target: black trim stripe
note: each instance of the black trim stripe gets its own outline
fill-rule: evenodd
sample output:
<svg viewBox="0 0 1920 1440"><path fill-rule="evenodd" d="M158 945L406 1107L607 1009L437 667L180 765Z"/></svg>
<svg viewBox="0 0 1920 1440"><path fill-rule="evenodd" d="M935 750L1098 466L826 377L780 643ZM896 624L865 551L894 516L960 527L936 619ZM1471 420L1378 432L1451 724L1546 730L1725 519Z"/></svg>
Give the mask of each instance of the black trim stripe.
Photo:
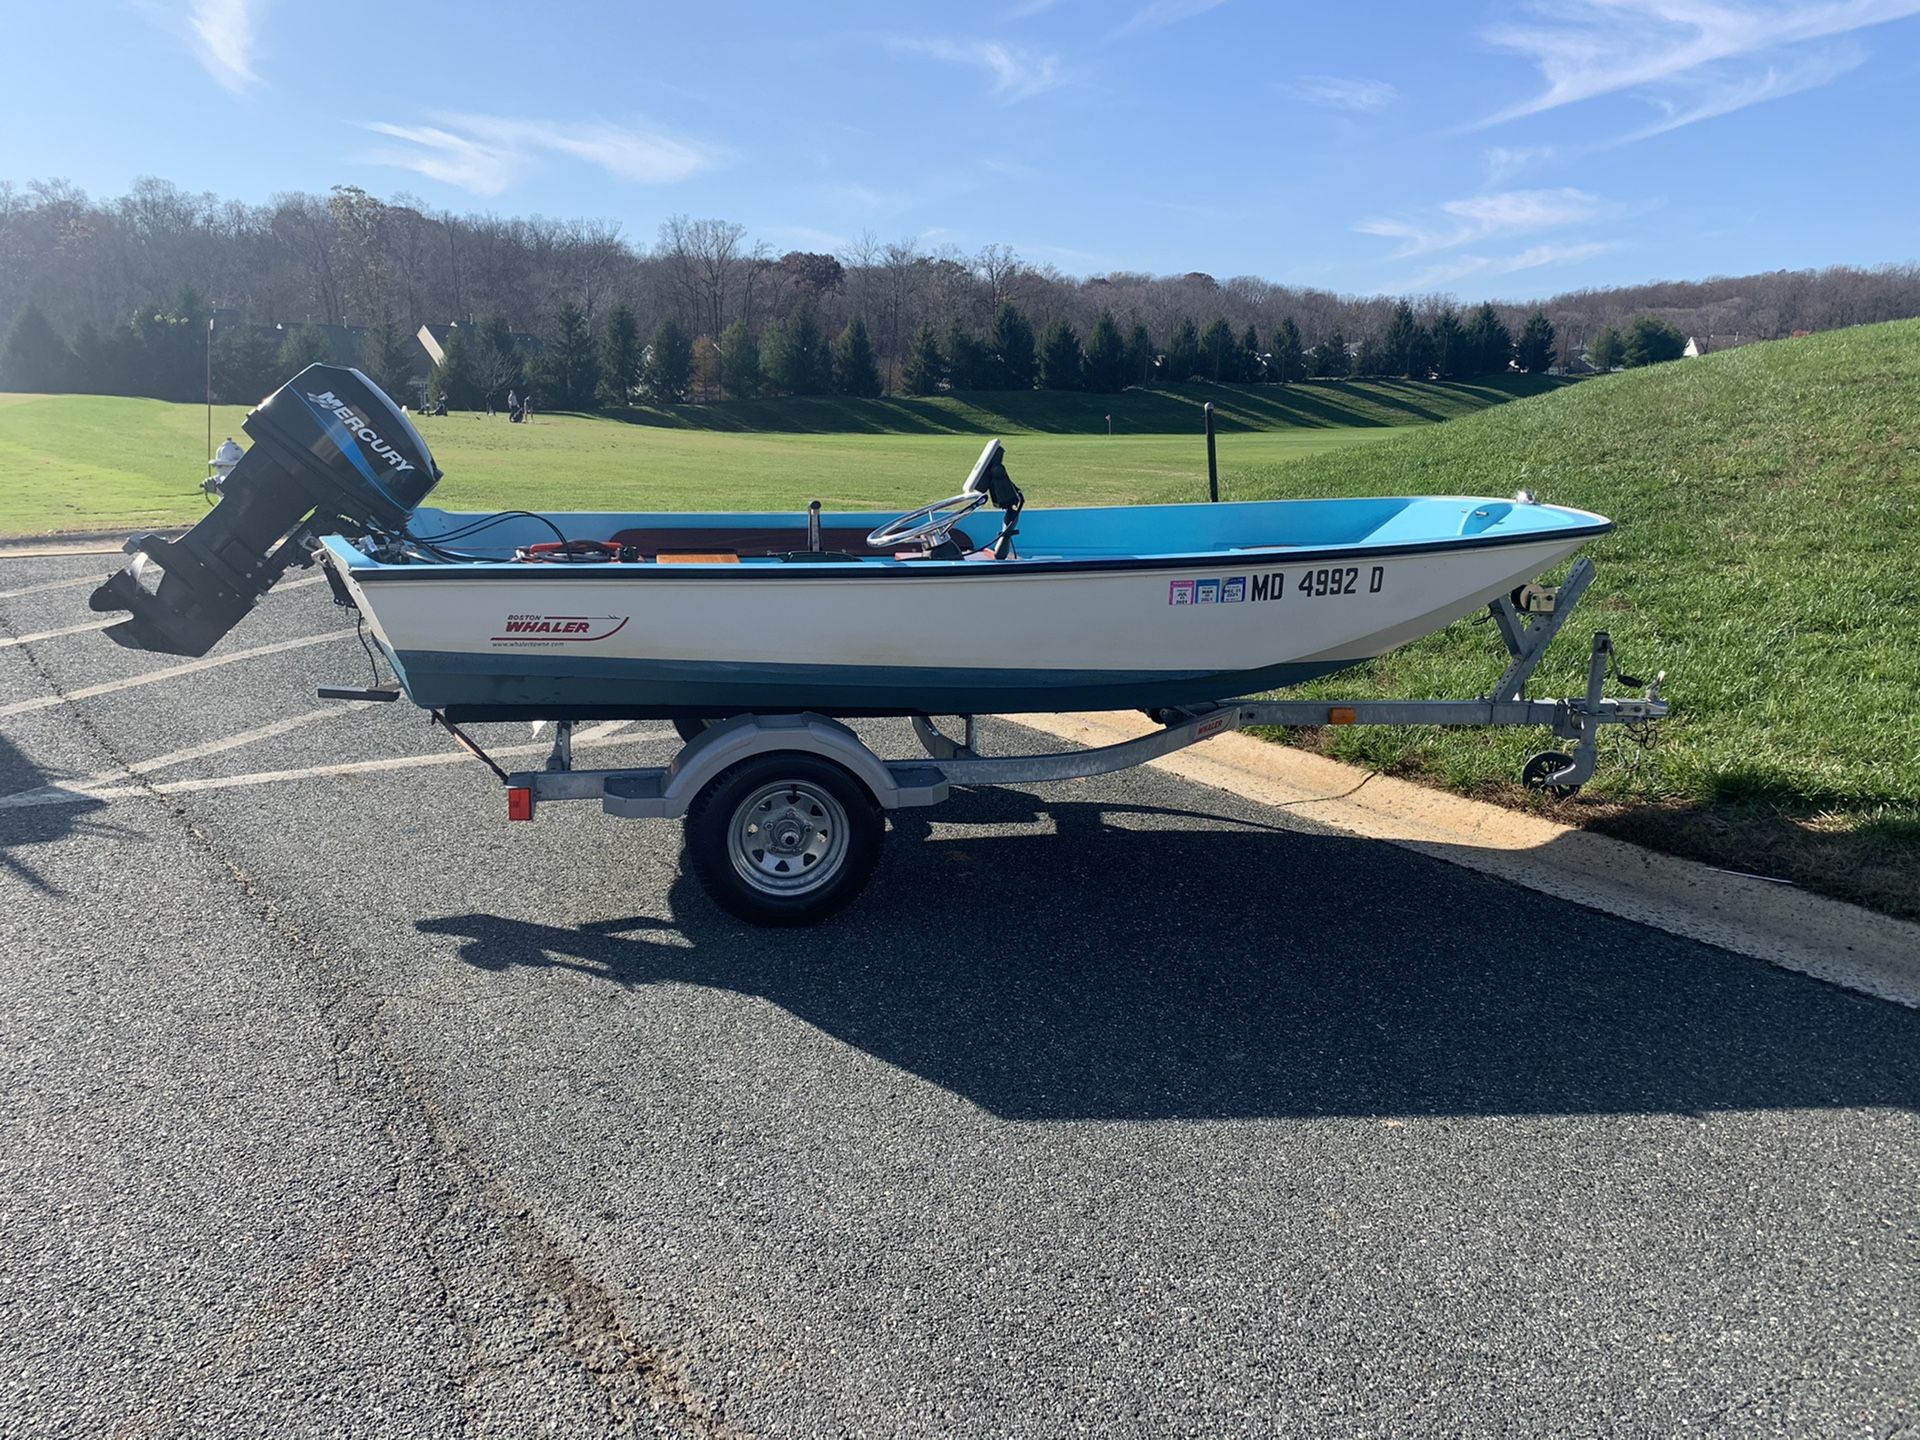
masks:
<svg viewBox="0 0 1920 1440"><path fill-rule="evenodd" d="M837 565L740 564L701 569L689 565L645 563L576 565L516 562L442 563L348 568L347 575L356 582L427 582L473 572L498 580L686 581L691 579L752 580L841 580L925 576L1001 578L1016 575L1101 573L1118 571L1227 570L1242 566L1287 566L1336 560L1359 560L1592 539L1612 532L1613 521L1598 524L1506 535L1460 537L1388 546L1347 545L1310 550L1285 548L1163 556L1019 561L904 563L866 561Z"/></svg>

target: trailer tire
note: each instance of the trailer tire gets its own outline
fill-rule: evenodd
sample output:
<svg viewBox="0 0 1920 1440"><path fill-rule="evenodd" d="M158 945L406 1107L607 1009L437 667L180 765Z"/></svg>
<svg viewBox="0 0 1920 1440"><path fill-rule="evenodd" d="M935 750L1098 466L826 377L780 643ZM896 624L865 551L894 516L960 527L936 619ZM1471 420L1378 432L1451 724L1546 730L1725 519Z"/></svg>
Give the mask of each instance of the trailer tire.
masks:
<svg viewBox="0 0 1920 1440"><path fill-rule="evenodd" d="M704 733L716 721L702 717L692 718L679 716L674 716L670 723L683 742L690 743Z"/></svg>
<svg viewBox="0 0 1920 1440"><path fill-rule="evenodd" d="M882 812L868 788L844 767L815 755L786 751L758 755L728 768L706 785L689 808L685 822L685 852L689 867L714 901L730 913L757 926L791 926L815 922L841 910L861 892L877 864L885 827Z"/></svg>

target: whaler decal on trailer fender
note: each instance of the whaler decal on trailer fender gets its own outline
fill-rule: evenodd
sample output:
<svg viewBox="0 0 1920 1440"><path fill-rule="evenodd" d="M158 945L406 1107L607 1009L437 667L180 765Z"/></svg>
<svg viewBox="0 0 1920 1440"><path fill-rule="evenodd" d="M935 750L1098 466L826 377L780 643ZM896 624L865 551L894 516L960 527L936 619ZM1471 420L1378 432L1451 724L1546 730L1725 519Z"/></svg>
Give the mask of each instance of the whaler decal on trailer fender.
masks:
<svg viewBox="0 0 1920 1440"><path fill-rule="evenodd" d="M525 614L509 614L502 623L500 631L490 638L497 646L554 645L592 643L609 638L625 627L631 617L597 616L560 616Z"/></svg>

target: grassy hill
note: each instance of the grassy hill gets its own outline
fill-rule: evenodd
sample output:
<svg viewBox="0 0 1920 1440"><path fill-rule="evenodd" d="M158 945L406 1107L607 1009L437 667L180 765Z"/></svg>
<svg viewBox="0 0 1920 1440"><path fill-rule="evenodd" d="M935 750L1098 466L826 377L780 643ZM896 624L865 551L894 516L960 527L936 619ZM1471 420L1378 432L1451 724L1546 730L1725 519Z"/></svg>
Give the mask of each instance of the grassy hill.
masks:
<svg viewBox="0 0 1920 1440"><path fill-rule="evenodd" d="M1192 384L1169 389L1132 389L1117 395L1042 391L969 393L951 396L863 399L824 397L725 402L711 405L639 406L611 413L638 424L725 432L1009 435L1023 433L1105 435L1109 416L1115 436L1195 433L1203 425L1202 406L1213 402L1220 432L1397 426L1442 421L1570 383L1553 377L1519 375L1468 382L1420 382L1405 380L1315 381L1286 387Z"/></svg>
<svg viewBox="0 0 1920 1440"><path fill-rule="evenodd" d="M456 507L800 509L815 496L831 507L909 507L957 488L987 434L1009 436L1011 467L1039 504L1076 504L1201 498L1205 494L1201 405L1216 403L1223 478L1230 490L1258 468L1380 439L1398 428L1470 413L1552 384L1518 376L1496 383L1322 382L1296 387L1194 386L1107 396L1034 392L870 401L828 397L629 409L609 418L543 413L529 426L464 414L418 421L446 475L435 502ZM202 407L116 397L0 394L0 535L190 522L205 506L195 486L204 473L205 417ZM216 407L214 439L239 432L243 408Z"/></svg>
<svg viewBox="0 0 1920 1440"><path fill-rule="evenodd" d="M1524 484L1547 500L1595 509L1616 519L1617 532L1587 549L1600 575L1574 627L1542 670L1540 694L1580 688L1585 633L1609 628L1635 674L1665 669L1676 713L1651 751L1614 736L1594 786L1560 812L1733 869L1777 877L1920 916L1920 322L1900 322L1785 341L1600 379L1331 458L1313 458L1251 478L1244 493L1273 497L1422 492L1508 494ZM1508 798L1531 740L1521 732L1354 731L1321 732L1329 751ZM1352 674L1324 682L1322 692L1465 696L1485 687L1500 649L1491 629L1464 624Z"/></svg>

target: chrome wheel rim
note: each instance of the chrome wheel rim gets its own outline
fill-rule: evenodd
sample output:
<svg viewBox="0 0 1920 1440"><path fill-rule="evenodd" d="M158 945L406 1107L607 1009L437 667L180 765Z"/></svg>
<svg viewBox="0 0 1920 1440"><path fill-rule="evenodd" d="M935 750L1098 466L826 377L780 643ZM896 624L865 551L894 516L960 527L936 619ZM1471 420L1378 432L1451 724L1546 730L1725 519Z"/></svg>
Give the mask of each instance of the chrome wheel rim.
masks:
<svg viewBox="0 0 1920 1440"><path fill-rule="evenodd" d="M809 892L828 882L843 862L849 837L844 807L828 792L812 782L790 781L760 787L735 808L729 830L729 857L736 872L746 883L765 894L787 896Z"/></svg>

